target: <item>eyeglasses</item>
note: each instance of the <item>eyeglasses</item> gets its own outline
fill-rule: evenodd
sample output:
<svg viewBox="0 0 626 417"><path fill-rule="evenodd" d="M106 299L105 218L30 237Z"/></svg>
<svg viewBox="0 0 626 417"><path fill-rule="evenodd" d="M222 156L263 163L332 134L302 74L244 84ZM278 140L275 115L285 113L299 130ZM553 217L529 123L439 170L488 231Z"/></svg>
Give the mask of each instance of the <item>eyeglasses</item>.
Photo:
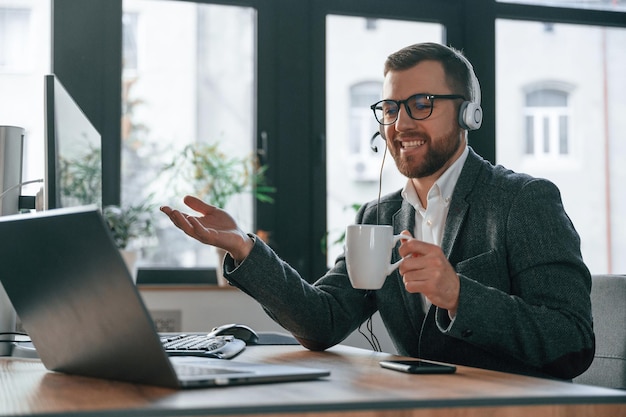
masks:
<svg viewBox="0 0 626 417"><path fill-rule="evenodd" d="M438 99L461 99L465 100L464 96L455 94L447 95L436 95L420 93L412 96L404 100L382 100L370 106L373 111L377 121L382 125L389 125L394 124L397 120L401 104L403 104L409 117L415 120L423 120L428 118L432 114L435 100Z"/></svg>

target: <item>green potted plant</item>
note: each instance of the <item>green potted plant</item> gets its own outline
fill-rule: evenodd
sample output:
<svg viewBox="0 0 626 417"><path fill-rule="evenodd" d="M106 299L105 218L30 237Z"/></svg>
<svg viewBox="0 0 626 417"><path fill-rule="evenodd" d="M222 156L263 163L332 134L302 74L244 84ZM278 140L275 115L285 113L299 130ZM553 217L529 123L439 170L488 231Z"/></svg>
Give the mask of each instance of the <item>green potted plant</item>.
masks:
<svg viewBox="0 0 626 417"><path fill-rule="evenodd" d="M71 158L64 158L60 160L60 192L64 206L95 204L101 205L102 196L101 153L100 149L90 144L86 144L83 153L78 152ZM140 203L120 206L107 206L102 208L102 212L108 224L113 235L114 242L124 258L130 270L134 273L138 252L133 250L129 250L129 245L132 241L140 238L145 239L155 236L155 229L152 216L155 209L150 197Z"/></svg>
<svg viewBox="0 0 626 417"><path fill-rule="evenodd" d="M64 158L60 160L60 192L65 206L99 204L102 199L101 150L87 143L85 153L76 155L73 159ZM102 209L103 214L110 226L116 244L119 249L126 249L131 240L140 237L151 237L155 232L151 214L155 207L150 201L151 197L140 203L124 206L107 206Z"/></svg>
<svg viewBox="0 0 626 417"><path fill-rule="evenodd" d="M60 188L59 192L61 197L63 206L70 206L94 204L102 200L102 183L101 152L100 148L95 146L91 143L85 141L85 146L80 149L85 152L77 152L70 158L59 156L59 182Z"/></svg>
<svg viewBox="0 0 626 417"><path fill-rule="evenodd" d="M230 155L221 150L219 143L202 143L198 142L187 145L175 155L171 162L164 167L163 173L169 176L170 189L179 197L185 194L192 194L212 205L224 209L233 196L245 193L251 193L258 201L272 204L274 200L271 194L275 192L275 188L267 184L266 179L267 166L260 164L258 158L253 154L243 157ZM226 285L221 268L215 268L219 285ZM217 248L217 263L221 265L225 252ZM260 235L268 235L263 231L259 231Z"/></svg>
<svg viewBox="0 0 626 417"><path fill-rule="evenodd" d="M103 208L103 214L108 223L117 247L122 250L126 250L133 239L152 237L155 233L155 228L152 214L156 208L148 199L138 204L124 206L110 205Z"/></svg>
<svg viewBox="0 0 626 417"><path fill-rule="evenodd" d="M163 171L170 174L170 181L176 193L180 195L182 188L209 203L221 208L225 208L230 199L235 195L251 192L256 199L262 202L273 203L273 198L270 194L275 193L275 188L267 184L265 176L268 166L258 164L258 159L252 155L246 157L230 156L222 151L218 143L193 143L184 147L181 152L175 155L172 161L164 167Z"/></svg>
<svg viewBox="0 0 626 417"><path fill-rule="evenodd" d="M114 241L120 252L134 280L136 280L137 266L137 262L139 254L138 250L129 247L133 240L138 239L146 239L155 235L156 231L153 219L154 205L148 199L138 204L121 206L115 205L111 205L103 207L102 212L110 228Z"/></svg>

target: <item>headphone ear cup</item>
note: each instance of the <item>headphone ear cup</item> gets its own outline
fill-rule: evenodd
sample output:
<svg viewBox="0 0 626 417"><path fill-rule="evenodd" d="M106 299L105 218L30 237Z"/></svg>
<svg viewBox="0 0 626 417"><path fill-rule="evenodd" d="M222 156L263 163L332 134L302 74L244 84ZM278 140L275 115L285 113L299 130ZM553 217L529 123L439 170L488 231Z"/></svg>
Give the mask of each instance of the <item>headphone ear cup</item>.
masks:
<svg viewBox="0 0 626 417"><path fill-rule="evenodd" d="M476 130L481 127L482 121L482 109L480 104L468 101L464 101L461 105L459 109L458 122L460 126L464 129L471 130Z"/></svg>

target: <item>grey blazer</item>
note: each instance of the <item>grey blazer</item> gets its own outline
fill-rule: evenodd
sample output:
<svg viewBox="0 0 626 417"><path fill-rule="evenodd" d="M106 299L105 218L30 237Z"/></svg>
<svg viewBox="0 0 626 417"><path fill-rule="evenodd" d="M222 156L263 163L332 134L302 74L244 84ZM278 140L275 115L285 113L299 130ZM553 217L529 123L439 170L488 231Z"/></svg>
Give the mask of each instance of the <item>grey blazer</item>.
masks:
<svg viewBox="0 0 626 417"><path fill-rule="evenodd" d="M558 189L549 181L515 173L500 166L492 166L471 149L453 194L443 236L442 249L460 277L460 297L456 317L451 323L446 313L433 305L425 315L421 295L408 293L397 270L387 278L382 289L375 291L354 290L350 285L343 256L339 256L333 268L313 285L308 283L258 238L249 257L236 267L228 257L224 266L227 279L257 300L274 320L292 333L308 348L322 350L341 342L374 312L378 311L398 352L403 355L522 374L570 379L586 370L592 361L595 347L590 304L591 276L580 254L580 239L564 210ZM396 233L414 229L415 215L413 207L402 199L399 191L381 198L379 210L380 224L392 224ZM364 204L357 216L356 223L376 223L377 201ZM400 259L396 248L393 261Z"/></svg>

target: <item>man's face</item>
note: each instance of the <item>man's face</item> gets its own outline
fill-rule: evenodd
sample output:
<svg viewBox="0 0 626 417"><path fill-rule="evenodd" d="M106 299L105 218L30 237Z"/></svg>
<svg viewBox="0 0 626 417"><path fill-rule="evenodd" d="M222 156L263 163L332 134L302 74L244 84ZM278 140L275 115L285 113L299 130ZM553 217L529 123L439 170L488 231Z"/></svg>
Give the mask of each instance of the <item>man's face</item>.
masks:
<svg viewBox="0 0 626 417"><path fill-rule="evenodd" d="M464 131L459 127L457 119L460 100L436 99L431 116L423 120L415 120L409 117L404 106L400 108L397 121L393 124L384 126L388 149L393 157L400 172L410 178L423 178L432 176L436 179L451 165L463 151ZM436 61L424 61L409 69L401 71L389 71L385 77L383 88L383 99L403 100L418 93L435 94L455 94L460 92L451 90L446 81L442 65Z"/></svg>

